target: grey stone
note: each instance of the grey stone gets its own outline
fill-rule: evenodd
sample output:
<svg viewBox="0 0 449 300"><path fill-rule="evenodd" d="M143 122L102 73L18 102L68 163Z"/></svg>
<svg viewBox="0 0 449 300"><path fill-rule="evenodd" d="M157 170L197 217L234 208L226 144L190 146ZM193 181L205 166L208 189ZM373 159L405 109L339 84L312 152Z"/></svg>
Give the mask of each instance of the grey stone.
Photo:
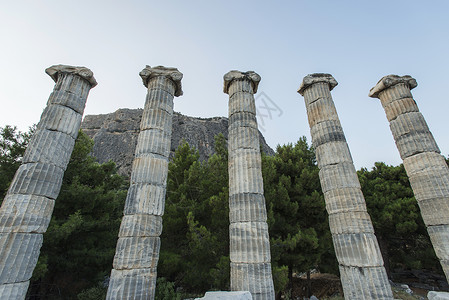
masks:
<svg viewBox="0 0 449 300"><path fill-rule="evenodd" d="M3 299L25 299L27 292L29 284L29 281L24 281L26 282L21 282L8 284L4 284L0 285L0 298Z"/></svg>
<svg viewBox="0 0 449 300"><path fill-rule="evenodd" d="M250 292L246 291L235 291L229 292L219 291L215 291L213 292L206 292L205 296L201 298L195 298L195 300L251 300L253 299Z"/></svg>
<svg viewBox="0 0 449 300"><path fill-rule="evenodd" d="M230 240L230 261L238 263L268 263L271 261L268 228L266 221L262 222L245 222L231 223L229 228Z"/></svg>
<svg viewBox="0 0 449 300"><path fill-rule="evenodd" d="M298 92L304 96L311 132L313 144L316 150L320 181L325 198L327 212L329 213L329 223L336 255L340 268L341 279L346 299L393 299L391 288L383 265L383 261L371 221L366 209L365 202L351 156L330 92L337 84L336 80L329 74L310 74L305 77Z"/></svg>
<svg viewBox="0 0 449 300"><path fill-rule="evenodd" d="M391 130L400 154L412 188L419 205L424 222L427 227L431 241L445 273L447 280L449 277L449 269L448 265L449 253L449 169L443 157L439 155L440 151L430 131L424 118L419 111L410 90L417 86L416 80L409 76L388 75L382 78L371 90L369 96L375 98L379 98L386 112L390 125Z"/></svg>
<svg viewBox="0 0 449 300"><path fill-rule="evenodd" d="M64 171L63 169L54 165L46 163L27 163L20 166L15 175L8 191L9 194L29 194L47 197L52 199L56 199L59 193L62 183Z"/></svg>
<svg viewBox="0 0 449 300"><path fill-rule="evenodd" d="M429 291L427 295L427 298L430 300L449 300L449 293L447 292L443 292Z"/></svg>
<svg viewBox="0 0 449 300"><path fill-rule="evenodd" d="M81 122L82 115L70 108L60 105L48 105L43 112L42 117L37 127L37 130L44 129L61 132L66 134L70 136L74 139L77 137Z"/></svg>
<svg viewBox="0 0 449 300"><path fill-rule="evenodd" d="M19 194L7 194L0 209L0 232L29 233L44 233L48 227L54 206L55 200L40 196Z"/></svg>
<svg viewBox="0 0 449 300"><path fill-rule="evenodd" d="M228 152L229 191L230 217L231 223L229 229L230 235L231 287L231 291L249 291L255 300L267 299L274 300L274 289L270 263L271 259L268 228L266 221L266 213L265 200L263 196L263 183L259 142L259 137L257 126L254 94L257 90L260 80L260 76L252 71L247 72L231 71L224 75L224 92L229 95L229 122Z"/></svg>
<svg viewBox="0 0 449 300"><path fill-rule="evenodd" d="M140 125L141 130L137 143L131 174L131 185L128 192L118 240L106 299L154 299L156 282L156 270L159 257L160 245L160 235L162 231L162 216L165 204L166 185L168 170L168 160L172 129L173 97L182 95L181 80L183 75L176 68L167 68L160 66L153 68L148 66L140 72L144 84L148 89L147 97Z"/></svg>
<svg viewBox="0 0 449 300"><path fill-rule="evenodd" d="M36 131L28 146L21 165L15 175L0 209L0 299L24 299L31 276L38 260L39 254L43 239L43 234L47 229L54 206L54 200L59 194L65 169L69 161L81 121L81 117L89 91L96 83L92 73L88 68L59 65L48 68L46 71L56 82L53 93L49 96L48 105L42 115Z"/></svg>
<svg viewBox="0 0 449 300"><path fill-rule="evenodd" d="M239 193L237 194L230 195L229 200L229 207L230 211L229 213L230 223L241 222L266 222L267 219L266 206L264 195L259 193Z"/></svg>
<svg viewBox="0 0 449 300"><path fill-rule="evenodd" d="M157 271L155 267L154 269L143 269L121 270L112 269L106 299L116 300L131 299L141 300L154 299L155 293Z"/></svg>
<svg viewBox="0 0 449 300"><path fill-rule="evenodd" d="M35 233L0 233L0 284L5 284L16 283L28 281L31 278L33 271L38 259L43 240L43 235Z"/></svg>
<svg viewBox="0 0 449 300"><path fill-rule="evenodd" d="M68 164L70 159L72 150L75 144L75 139L64 133L57 131L51 131L46 129L42 129L35 132L34 137L28 145L23 158L22 163L37 163L52 164L64 170Z"/></svg>
<svg viewBox="0 0 449 300"><path fill-rule="evenodd" d="M119 270L128 269L156 268L159 257L160 243L160 237L145 237L137 236L131 237L120 237L118 240L115 254L113 264L114 269Z"/></svg>
<svg viewBox="0 0 449 300"><path fill-rule="evenodd" d="M158 215L162 216L164 212L164 206L166 191L165 185L157 185L145 183L132 183L129 187L125 204L124 213L125 215L140 214L147 214Z"/></svg>
<svg viewBox="0 0 449 300"><path fill-rule="evenodd" d="M123 175L130 176L133 159L140 130L139 128L143 110L139 109L120 109L113 113L102 115L94 115L86 116L83 121L81 126L82 130L94 140L93 154L101 164L110 160L115 162L117 166L119 174ZM173 115L173 127L171 132L170 153L170 157L173 157L174 152L181 143L185 140L191 147L196 148L199 152L201 162L206 160L215 153L215 142L214 137L219 134L223 134L226 139L228 138L228 118L223 117L205 118L197 118L185 116L175 112ZM264 153L268 155L273 155L274 151L267 145L262 134L259 132L259 142Z"/></svg>

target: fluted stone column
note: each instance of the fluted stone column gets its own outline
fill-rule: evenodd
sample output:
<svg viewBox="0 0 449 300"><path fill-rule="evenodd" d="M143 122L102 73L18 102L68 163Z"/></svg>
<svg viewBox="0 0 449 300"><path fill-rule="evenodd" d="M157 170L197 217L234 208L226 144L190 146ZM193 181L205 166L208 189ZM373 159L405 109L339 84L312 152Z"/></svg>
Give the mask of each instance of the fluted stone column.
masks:
<svg viewBox="0 0 449 300"><path fill-rule="evenodd" d="M416 80L409 76L388 75L382 78L370 91L369 96L380 99L390 125L390 128L401 157L416 199L418 203L432 243L447 278L449 280L449 169L431 133L423 116L420 112L410 90L417 86Z"/></svg>
<svg viewBox="0 0 449 300"><path fill-rule="evenodd" d="M254 299L275 299L271 270L271 260L266 208L263 187L259 141L259 135L256 116L255 100L253 94L257 92L260 76L254 72L231 71L224 75L224 92L229 95L229 135L228 139L229 159L229 181L230 235L231 291L250 291Z"/></svg>
<svg viewBox="0 0 449 300"><path fill-rule="evenodd" d="M30 141L23 158L22 164L18 169L0 208L0 299L25 299L29 282L38 259L43 239L43 235L46 231L50 221L55 201L59 193L64 173L70 158L80 126L83 113L89 90L97 84L92 72L88 68L62 65L56 65L46 69L46 73L56 82L54 89L49 98L47 106L42 114L35 133Z"/></svg>
<svg viewBox="0 0 449 300"><path fill-rule="evenodd" d="M183 76L176 68L169 68L160 66L152 68L148 66L140 72L144 84L148 90L140 127L140 131L131 173L131 184L128 192L115 255L106 299L154 299L160 244L160 235L162 231L162 216L164 212L166 187L172 128L173 97L182 95L181 80Z"/></svg>
<svg viewBox="0 0 449 300"><path fill-rule="evenodd" d="M365 201L348 146L330 92L337 85L337 81L329 74L318 74L310 74L305 77L298 91L304 98L306 106L313 144L319 169L319 175L329 217L329 224L332 235L334 247L339 265L340 273L345 299L393 299L392 293L370 217L367 212Z"/></svg>

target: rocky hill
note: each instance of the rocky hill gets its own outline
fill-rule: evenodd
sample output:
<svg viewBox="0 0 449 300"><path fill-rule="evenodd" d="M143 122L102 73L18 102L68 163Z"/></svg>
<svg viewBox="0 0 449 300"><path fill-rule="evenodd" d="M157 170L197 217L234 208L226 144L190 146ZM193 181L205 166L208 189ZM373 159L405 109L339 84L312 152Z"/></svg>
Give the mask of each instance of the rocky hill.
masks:
<svg viewBox="0 0 449 300"><path fill-rule="evenodd" d="M110 160L114 161L117 165L119 173L123 175L130 175L139 129L143 109L120 109L112 113L99 115L86 115L81 126L82 130L95 141L93 153L100 163L106 162ZM207 160L214 152L214 136L222 133L227 140L228 134L228 118L223 117L203 118L198 118L186 116L175 112L173 116L173 121L171 147L171 156L183 140L187 141L191 147L198 149L201 160ZM260 132L260 143L264 152L270 155L275 153L266 143L264 138Z"/></svg>

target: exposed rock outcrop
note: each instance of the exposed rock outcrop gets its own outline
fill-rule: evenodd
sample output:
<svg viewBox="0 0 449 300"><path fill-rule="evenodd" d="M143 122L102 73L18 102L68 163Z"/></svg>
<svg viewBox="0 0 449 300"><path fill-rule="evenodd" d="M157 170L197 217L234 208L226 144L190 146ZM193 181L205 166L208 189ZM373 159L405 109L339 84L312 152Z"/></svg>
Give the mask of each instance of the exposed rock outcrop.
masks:
<svg viewBox="0 0 449 300"><path fill-rule="evenodd" d="M101 163L111 160L116 163L120 174L129 176L131 172L131 168L138 137L140 123L143 109L120 109L112 113L97 115L86 115L81 126L82 130L95 141L93 150L93 154L97 159ZM187 141L191 147L198 149L201 160L206 160L214 153L215 145L214 136L221 133L228 139L228 118L223 117L203 118L190 117L174 112L173 117L171 148L171 158L175 150L183 140ZM274 151L267 144L261 133L259 132L260 143L263 152L269 155L273 155Z"/></svg>

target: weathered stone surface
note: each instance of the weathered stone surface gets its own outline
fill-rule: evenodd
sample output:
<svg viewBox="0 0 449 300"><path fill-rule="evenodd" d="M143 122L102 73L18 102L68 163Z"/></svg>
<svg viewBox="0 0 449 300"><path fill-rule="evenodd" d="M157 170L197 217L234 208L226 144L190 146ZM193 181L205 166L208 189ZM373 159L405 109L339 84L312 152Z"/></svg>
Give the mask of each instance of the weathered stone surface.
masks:
<svg viewBox="0 0 449 300"><path fill-rule="evenodd" d="M235 93L229 98L228 111L228 116L230 117L235 114L238 113L247 113L256 115L256 107L255 103L254 98L251 94L244 92L238 92L240 93Z"/></svg>
<svg viewBox="0 0 449 300"><path fill-rule="evenodd" d="M270 254L270 246L269 241L268 226L266 222L240 222L238 223L231 223L229 228L230 236L230 261L237 263L268 263L271 261Z"/></svg>
<svg viewBox="0 0 449 300"><path fill-rule="evenodd" d="M329 191L338 189L351 188L361 188L354 166L352 162L343 162L338 164L332 165L327 165L322 167L319 172L319 175L323 193L325 194Z"/></svg>
<svg viewBox="0 0 449 300"><path fill-rule="evenodd" d="M138 137L138 142L136 147L135 156L136 157L149 153L157 154L165 157L169 157L170 153L170 132L165 132L161 130L157 129L150 129L141 131Z"/></svg>
<svg viewBox="0 0 449 300"><path fill-rule="evenodd" d="M0 211L0 232L29 233L44 233L48 227L54 206L55 200L40 196L19 194L8 194L3 201Z"/></svg>
<svg viewBox="0 0 449 300"><path fill-rule="evenodd" d="M29 143L24 155L22 162L23 164L32 163L36 163L53 164L65 171L71 156L71 153L75 143L75 139L64 133L57 131L53 131L42 129L35 132L34 137Z"/></svg>
<svg viewBox="0 0 449 300"><path fill-rule="evenodd" d="M417 86L416 80L409 76L388 75L382 78L375 87L371 89L369 96L380 99L390 123L390 127L412 187L415 197L419 204L422 216L436 253L440 261L447 279L449 277L448 261L449 257L449 169L443 157L439 155L440 151L431 133L423 116L419 111L410 90Z"/></svg>
<svg viewBox="0 0 449 300"><path fill-rule="evenodd" d="M157 185L145 183L132 183L129 187L125 204L124 213L125 215L140 214L147 214L158 215L162 216L164 212L164 207L166 191L165 185Z"/></svg>
<svg viewBox="0 0 449 300"><path fill-rule="evenodd" d="M393 299L390 287L387 287L382 283L389 282L385 271L383 267L376 267L364 268L349 266L345 266L339 265L341 281L349 283L343 285L343 288L345 299L376 299L389 300Z"/></svg>
<svg viewBox="0 0 449 300"><path fill-rule="evenodd" d="M351 156L330 92L337 84L336 80L329 74L323 74L319 73L306 76L298 92L304 96L311 132L313 144L316 150L320 181L325 198L326 208L329 214L329 223L337 259L340 265L341 279L346 299L393 299L391 288L384 268L382 258L370 217L367 212L365 202Z"/></svg>
<svg viewBox="0 0 449 300"><path fill-rule="evenodd" d="M162 232L162 217L157 215L139 214L135 214L131 215L125 215L123 216L119 232L119 237L159 237Z"/></svg>
<svg viewBox="0 0 449 300"><path fill-rule="evenodd" d="M40 250L43 240L43 234L27 233L0 233L0 284L11 283L15 283L28 281L31 277L39 256Z"/></svg>
<svg viewBox="0 0 449 300"><path fill-rule="evenodd" d="M337 234L333 235L333 242L336 255L340 265L355 267L383 267L383 261L375 235L371 232L367 232L363 233L351 233ZM389 285L385 286L389 288Z"/></svg>
<svg viewBox="0 0 449 300"><path fill-rule="evenodd" d="M125 215L122 220L111 276L107 299L154 299L155 290L156 270L159 257L160 243L160 235L162 231L162 215L164 210L166 185L168 170L168 159L172 129L173 97L182 95L181 83L182 75L176 68L166 68L161 66L153 68L147 66L140 74L144 84L148 89L147 98L140 126L140 131L131 173L131 186L128 192L125 207ZM116 272L124 270L131 271L126 273ZM145 291L136 291L137 287Z"/></svg>
<svg viewBox="0 0 449 300"><path fill-rule="evenodd" d="M37 262L43 239L42 235L46 230L50 221L54 205L54 199L58 196L61 186L64 173L70 158L81 121L81 117L89 91L96 83L92 73L88 68L59 65L48 68L46 71L56 82L53 93L49 96L48 105L42 114L41 119L24 155L23 162L16 173L0 209L0 299L24 299L30 279Z"/></svg>
<svg viewBox="0 0 449 300"><path fill-rule="evenodd" d="M241 222L264 222L267 220L266 205L264 195L257 193L240 193L229 196L229 205L230 211L229 213L230 223Z"/></svg>
<svg viewBox="0 0 449 300"><path fill-rule="evenodd" d="M315 148L315 152L318 165L320 169L325 166L330 165L334 165L340 163L349 162L353 162L347 143L343 141L338 142L329 142L321 145Z"/></svg>
<svg viewBox="0 0 449 300"><path fill-rule="evenodd" d="M258 86L261 78L258 74L253 71L242 72L236 70L232 70L225 74L223 78L224 78L224 85L223 92L227 94L231 97L234 93L246 93L253 94L257 93Z"/></svg>
<svg viewBox="0 0 449 300"><path fill-rule="evenodd" d="M24 281L26 282L21 282L8 284L4 284L0 285L0 299L25 299L27 291L29 285L29 281Z"/></svg>
<svg viewBox="0 0 449 300"><path fill-rule="evenodd" d="M340 234L363 233L374 233L374 231L371 220L369 214L365 211L351 211L347 212L343 212L339 213L329 214L329 226L331 229L332 234Z"/></svg>
<svg viewBox="0 0 449 300"><path fill-rule="evenodd" d="M47 197L52 199L56 199L59 193L61 187L64 171L63 169L52 164L36 163L27 163L20 166L15 175L8 191L9 194L29 194Z"/></svg>
<svg viewBox="0 0 449 300"><path fill-rule="evenodd" d="M115 254L113 264L114 269L118 270L129 269L156 268L159 257L160 243L160 237L120 237L118 240Z"/></svg>
<svg viewBox="0 0 449 300"><path fill-rule="evenodd" d="M241 193L256 193L263 194L263 184L260 153L256 150L250 149L239 149L229 153L229 159L228 167L229 175L229 194L230 196Z"/></svg>
<svg viewBox="0 0 449 300"><path fill-rule="evenodd" d="M120 109L113 113L102 115L94 115L86 116L83 121L81 127L85 133L94 139L93 154L97 159L101 163L113 160L117 165L119 174L130 176L132 163L139 133L139 126L143 110L139 109ZM173 127L171 135L170 150L170 157L172 157L176 149L184 140L192 147L198 149L201 161L207 160L215 151L215 145L214 136L222 133L227 140L228 136L228 118L222 117L207 118L205 119L185 116L175 112L173 115ZM259 142L264 153L268 155L273 155L274 151L267 145L261 133L259 132Z"/></svg>
<svg viewBox="0 0 449 300"><path fill-rule="evenodd" d="M66 85L69 83L59 80L61 75L66 74L70 74L77 75L79 76L73 76L75 79L80 77L90 83L92 89L94 87L98 84L97 83L93 75L93 73L90 69L83 67L72 66L66 65L54 65L44 70L56 83L60 82ZM79 86L78 84L73 86Z"/></svg>
<svg viewBox="0 0 449 300"><path fill-rule="evenodd" d="M154 269L144 269L122 270L117 270L113 269L111 273L106 299L117 300L130 299L141 300L154 299L155 293L157 271L155 267Z"/></svg>
<svg viewBox="0 0 449 300"><path fill-rule="evenodd" d="M147 183L157 185L164 185L166 184L168 169L168 158L160 155L156 155L150 153L146 154L142 154L134 159L133 164L133 170L131 174L131 183Z"/></svg>
<svg viewBox="0 0 449 300"><path fill-rule="evenodd" d="M329 92L336 86L339 84L331 74L319 73L313 73L315 74L310 74L304 77L303 81L300 86L298 92L306 98L307 96L308 100L313 99L317 99L317 97L313 97L313 94L308 95L304 94L307 92L312 93L317 90L321 90L323 94L327 95L331 94ZM306 105L308 105L312 102L308 101L310 102L306 102ZM322 85L327 85L327 88Z"/></svg>
<svg viewBox="0 0 449 300"><path fill-rule="evenodd" d="M240 291L250 291L250 292L254 299L267 300L271 300L275 299L274 288L272 281L271 267L271 263L256 264L234 263L232 261L230 265L231 269L231 288Z"/></svg>
<svg viewBox="0 0 449 300"><path fill-rule="evenodd" d="M228 169L229 175L230 217L231 223L229 229L230 235L231 287L232 291L250 291L254 299L269 299L274 300L274 290L270 264L271 260L268 227L266 220L266 213L265 200L263 194L263 183L259 142L259 135L257 129L256 113L254 95L260 81L260 76L252 71L247 72L232 71L224 75L224 92L229 95L229 115L230 119L228 144L229 158Z"/></svg>
<svg viewBox="0 0 449 300"><path fill-rule="evenodd" d="M71 136L74 140L77 137L81 122L82 116L80 113L78 113L72 109L61 105L50 105L45 108L38 126L36 130L44 129L61 132Z"/></svg>
<svg viewBox="0 0 449 300"><path fill-rule="evenodd" d="M329 214L348 212L355 211L366 211L366 206L364 197L360 188L356 187L350 188L341 188L328 191L324 194L325 198L326 205L326 209Z"/></svg>
<svg viewBox="0 0 449 300"><path fill-rule="evenodd" d="M447 292L443 292L429 291L427 295L428 300L449 300L449 293Z"/></svg>
<svg viewBox="0 0 449 300"><path fill-rule="evenodd" d="M155 90L160 89L168 92L174 96L178 97L183 94L181 82L183 75L177 68L173 68L161 66L151 67L147 65L139 74L142 78L143 84L149 90Z"/></svg>
<svg viewBox="0 0 449 300"><path fill-rule="evenodd" d="M390 88L397 85L404 86L408 87L404 89L397 90L397 92L403 92L401 93L397 93L391 94L390 98L396 99L405 98L410 98L411 95L409 91L417 86L417 83L415 79L408 75L403 76L393 75L388 75L381 78L375 87L371 88L369 95L370 97L377 98L380 96L380 93L385 91L390 93L396 90L389 91L389 87Z"/></svg>
<svg viewBox="0 0 449 300"><path fill-rule="evenodd" d="M332 120L328 120L317 124L311 128L312 142L314 147L316 148L323 144L331 142L346 142L346 140L341 126L339 121Z"/></svg>
<svg viewBox="0 0 449 300"><path fill-rule="evenodd" d="M231 292L216 291L212 292L206 292L205 296L201 298L195 298L195 300L251 300L253 299L250 292L246 291L233 291Z"/></svg>

